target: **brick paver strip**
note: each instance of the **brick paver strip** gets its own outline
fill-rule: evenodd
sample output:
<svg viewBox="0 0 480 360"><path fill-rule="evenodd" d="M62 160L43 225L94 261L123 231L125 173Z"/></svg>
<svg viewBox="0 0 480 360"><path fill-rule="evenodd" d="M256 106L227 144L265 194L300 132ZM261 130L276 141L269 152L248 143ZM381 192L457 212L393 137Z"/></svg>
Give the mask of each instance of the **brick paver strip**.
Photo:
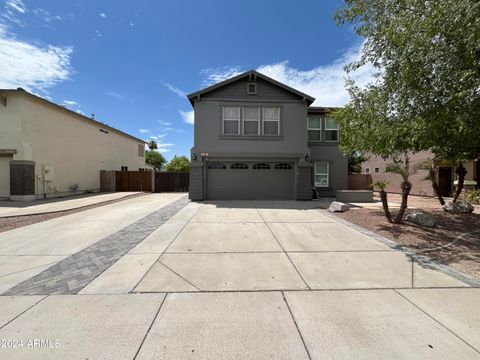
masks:
<svg viewBox="0 0 480 360"><path fill-rule="evenodd" d="M144 217L132 224L77 253L70 256L33 277L21 282L1 295L28 295L39 294L43 295L58 294L75 294L107 269L159 227L184 207L189 202L186 196Z"/></svg>

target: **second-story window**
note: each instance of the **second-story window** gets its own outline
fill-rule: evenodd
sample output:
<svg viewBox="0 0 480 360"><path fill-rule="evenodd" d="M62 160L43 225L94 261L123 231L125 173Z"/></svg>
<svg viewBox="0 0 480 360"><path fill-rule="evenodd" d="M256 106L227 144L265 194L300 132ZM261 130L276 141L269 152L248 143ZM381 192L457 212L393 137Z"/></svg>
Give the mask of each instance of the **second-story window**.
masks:
<svg viewBox="0 0 480 360"><path fill-rule="evenodd" d="M243 107L243 135L259 135L260 131L260 108L256 107Z"/></svg>
<svg viewBox="0 0 480 360"><path fill-rule="evenodd" d="M308 117L308 141L321 141L321 118L318 116L311 116L313 117Z"/></svg>
<svg viewBox="0 0 480 360"><path fill-rule="evenodd" d="M339 128L337 123L332 119L328 117L325 120L325 140L328 141L338 141L339 139L338 132L339 134Z"/></svg>
<svg viewBox="0 0 480 360"><path fill-rule="evenodd" d="M263 108L263 135L279 135L280 131L280 112L278 107L271 107L267 108Z"/></svg>
<svg viewBox="0 0 480 360"><path fill-rule="evenodd" d="M232 135L236 135L240 134L240 107L223 107L223 134Z"/></svg>

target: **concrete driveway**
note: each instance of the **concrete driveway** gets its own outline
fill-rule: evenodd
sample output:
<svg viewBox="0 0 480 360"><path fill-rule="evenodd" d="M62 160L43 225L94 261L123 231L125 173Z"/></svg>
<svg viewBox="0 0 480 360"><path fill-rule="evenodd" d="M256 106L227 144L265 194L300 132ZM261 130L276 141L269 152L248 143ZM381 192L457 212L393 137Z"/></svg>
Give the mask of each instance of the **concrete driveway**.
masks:
<svg viewBox="0 0 480 360"><path fill-rule="evenodd" d="M45 339L53 342L50 347L0 347L7 358L50 358L180 359L187 358L257 359L387 359L480 359L480 316L477 308L480 292L468 278L393 249L390 245L333 217L316 207L317 202L239 201L207 203L188 203L178 194L156 194L139 204L142 198L123 201L102 214L95 209L84 212L83 222L71 228L64 222L46 221L42 228L30 229L38 224L0 234L1 258L28 256L57 256L33 272L0 273L3 295L0 299L0 339L20 340Z"/></svg>

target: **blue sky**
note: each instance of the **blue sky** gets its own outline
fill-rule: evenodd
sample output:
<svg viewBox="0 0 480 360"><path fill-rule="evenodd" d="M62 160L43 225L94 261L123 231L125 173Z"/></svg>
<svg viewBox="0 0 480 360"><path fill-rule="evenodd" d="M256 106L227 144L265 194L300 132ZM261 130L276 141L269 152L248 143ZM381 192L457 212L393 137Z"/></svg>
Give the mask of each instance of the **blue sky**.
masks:
<svg viewBox="0 0 480 360"><path fill-rule="evenodd" d="M168 159L176 155L187 155L193 142L192 108L184 95L248 69L254 69L318 98L315 105L338 106L347 103L348 97L344 89L343 65L358 58L362 42L348 26L338 27L333 20L334 11L342 5L342 1L277 1L247 0L242 1L214 0L197 1L83 0L0 0L0 88L15 88L19 86L88 116L94 113L96 119L146 140L155 139L160 145L160 150ZM366 67L355 74L354 78L360 83L366 83L372 77L372 68Z"/></svg>

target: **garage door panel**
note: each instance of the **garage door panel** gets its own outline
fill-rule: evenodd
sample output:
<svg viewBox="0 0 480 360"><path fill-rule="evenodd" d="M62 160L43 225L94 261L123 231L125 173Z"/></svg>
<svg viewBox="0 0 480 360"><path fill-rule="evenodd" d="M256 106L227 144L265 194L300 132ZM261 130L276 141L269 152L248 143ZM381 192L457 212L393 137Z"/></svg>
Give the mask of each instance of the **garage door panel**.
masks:
<svg viewBox="0 0 480 360"><path fill-rule="evenodd" d="M207 169L207 198L213 200L229 200L274 199L284 200L285 199L293 199L294 195L294 178L293 163L290 169L275 169L274 164L270 164L270 169L253 169L253 163L248 164L248 169L230 169L230 162L225 169Z"/></svg>

